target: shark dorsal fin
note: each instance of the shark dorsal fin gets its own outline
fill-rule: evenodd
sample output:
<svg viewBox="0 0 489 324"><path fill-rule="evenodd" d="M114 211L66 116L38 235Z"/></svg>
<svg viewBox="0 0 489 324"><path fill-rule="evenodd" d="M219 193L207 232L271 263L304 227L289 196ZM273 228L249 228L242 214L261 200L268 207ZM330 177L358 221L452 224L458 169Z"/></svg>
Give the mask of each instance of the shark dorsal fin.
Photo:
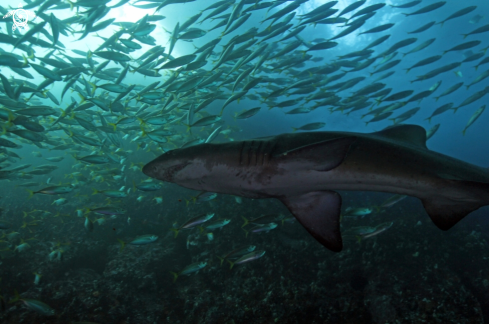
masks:
<svg viewBox="0 0 489 324"><path fill-rule="evenodd" d="M400 125L387 128L381 131L373 133L373 135L379 136L390 139L421 147L427 149L426 142L427 138L425 129L423 127L416 125Z"/></svg>

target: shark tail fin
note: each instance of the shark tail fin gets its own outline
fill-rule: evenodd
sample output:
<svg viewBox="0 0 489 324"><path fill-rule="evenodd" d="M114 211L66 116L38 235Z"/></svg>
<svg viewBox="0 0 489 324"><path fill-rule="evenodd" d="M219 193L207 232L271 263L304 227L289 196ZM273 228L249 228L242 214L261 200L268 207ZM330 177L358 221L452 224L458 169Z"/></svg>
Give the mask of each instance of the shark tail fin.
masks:
<svg viewBox="0 0 489 324"><path fill-rule="evenodd" d="M443 230L448 230L470 213L486 205L489 205L489 183L485 183L470 181L446 180L452 183L452 185L469 192L473 198L466 198L454 199L438 197L421 200L425 209L433 222L439 228Z"/></svg>

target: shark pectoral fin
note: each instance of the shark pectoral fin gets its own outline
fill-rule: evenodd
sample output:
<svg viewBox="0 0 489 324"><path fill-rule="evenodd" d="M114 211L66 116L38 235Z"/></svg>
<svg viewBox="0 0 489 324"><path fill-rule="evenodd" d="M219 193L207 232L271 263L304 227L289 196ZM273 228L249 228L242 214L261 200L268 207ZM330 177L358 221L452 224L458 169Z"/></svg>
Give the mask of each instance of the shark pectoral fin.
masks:
<svg viewBox="0 0 489 324"><path fill-rule="evenodd" d="M296 159L296 160L300 161L300 165L319 171L328 171L334 169L342 163L350 149L350 146L356 141L356 137L343 137L315 143L304 146L282 153L275 157L278 160L283 159L287 159L288 161Z"/></svg>
<svg viewBox="0 0 489 324"><path fill-rule="evenodd" d="M285 197L281 199L282 201L296 218L316 240L327 248L335 252L341 251L343 246L340 229L341 196L337 193L333 191L315 191L299 196Z"/></svg>

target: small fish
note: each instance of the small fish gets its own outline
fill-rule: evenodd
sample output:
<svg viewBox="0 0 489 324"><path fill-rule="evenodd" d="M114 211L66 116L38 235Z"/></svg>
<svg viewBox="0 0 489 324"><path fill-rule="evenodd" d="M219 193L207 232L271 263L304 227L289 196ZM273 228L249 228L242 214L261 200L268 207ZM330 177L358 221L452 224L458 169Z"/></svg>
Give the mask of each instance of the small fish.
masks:
<svg viewBox="0 0 489 324"><path fill-rule="evenodd" d="M310 123L297 128L292 127L292 128L294 132L298 130L315 130L320 129L324 127L325 127L326 123L322 122L316 122L314 123Z"/></svg>
<svg viewBox="0 0 489 324"><path fill-rule="evenodd" d="M20 298L17 292L18 291L15 291L16 295L14 299L10 302L22 301L27 308L45 316L51 316L55 315L55 311L48 305L38 300L24 298Z"/></svg>
<svg viewBox="0 0 489 324"><path fill-rule="evenodd" d="M152 199L156 201L156 204L161 204L163 200L162 197L155 197Z"/></svg>
<svg viewBox="0 0 489 324"><path fill-rule="evenodd" d="M197 273L207 265L207 262L197 262L187 266L179 272L178 273L170 271L174 278L173 282L175 282L180 275L189 275L192 273Z"/></svg>
<svg viewBox="0 0 489 324"><path fill-rule="evenodd" d="M343 216L344 217L354 217L361 216L363 219L363 217L372 213L372 208L357 208L347 207Z"/></svg>
<svg viewBox="0 0 489 324"><path fill-rule="evenodd" d="M231 220L229 219L223 219L209 224L204 227L207 229L216 229L221 228L230 223Z"/></svg>
<svg viewBox="0 0 489 324"><path fill-rule="evenodd" d="M151 184L146 184L134 185L134 189L135 188L141 191L154 191L158 190L162 188L162 186L158 184L154 184L155 183Z"/></svg>
<svg viewBox="0 0 489 324"><path fill-rule="evenodd" d="M12 227L12 224L9 222L2 220L0 220L0 229L3 230L8 229Z"/></svg>
<svg viewBox="0 0 489 324"><path fill-rule="evenodd" d="M190 219L180 226L181 227L175 228L170 229L175 232L175 239L181 229L188 229L193 228L202 224L213 218L215 214L213 213L207 213L209 214L200 215L196 217Z"/></svg>
<svg viewBox="0 0 489 324"><path fill-rule="evenodd" d="M94 228L93 222L86 216L85 217L85 221L84 225L85 229L89 232L92 232Z"/></svg>
<svg viewBox="0 0 489 324"><path fill-rule="evenodd" d="M67 203L67 199L65 198L59 198L61 199L54 200L52 204L56 205L58 206L63 205Z"/></svg>
<svg viewBox="0 0 489 324"><path fill-rule="evenodd" d="M29 193L29 198L30 198L35 194L55 195L60 194L65 194L69 193L74 190L74 186L72 185L68 185L66 186L55 186L47 187L37 191L33 191L26 189Z"/></svg>
<svg viewBox="0 0 489 324"><path fill-rule="evenodd" d="M478 24L483 18L484 20L484 16L482 16L478 14L476 15L469 20L469 23L474 24Z"/></svg>
<svg viewBox="0 0 489 324"><path fill-rule="evenodd" d="M108 215L112 215L110 216L117 215L121 215L126 213L126 209L120 207L108 206L103 206L105 207L89 208L86 210L89 212L93 212L97 214Z"/></svg>
<svg viewBox="0 0 489 324"><path fill-rule="evenodd" d="M121 245L120 251L122 251L125 247L127 244L132 245L144 245L149 244L155 242L158 238L158 236L157 235L149 234L145 234L147 235L142 235L137 237L131 241L127 243L119 239L117 239Z"/></svg>
<svg viewBox="0 0 489 324"><path fill-rule="evenodd" d="M481 115L484 111L486 107L486 105L484 105L481 107L476 111L474 113L470 118L468 122L463 131L463 134L464 136L467 130Z"/></svg>
<svg viewBox="0 0 489 324"><path fill-rule="evenodd" d="M37 285L40 283L40 280L41 278L43 276L37 273L32 273L35 275L34 284Z"/></svg>
<svg viewBox="0 0 489 324"><path fill-rule="evenodd" d="M235 264L240 264L256 260L262 257L265 253L266 252L262 250L260 251L254 251L245 255L233 262L233 261L226 260L230 263L230 269L232 269L233 268Z"/></svg>
<svg viewBox="0 0 489 324"><path fill-rule="evenodd" d="M253 245L249 245L251 246L239 247L233 250L225 255L221 257L217 256L219 258L221 262L221 267L223 263L223 262L228 259L237 259L249 253L253 252L256 248L257 247Z"/></svg>
<svg viewBox="0 0 489 324"><path fill-rule="evenodd" d="M406 195L393 195L378 206L378 209L383 208L387 208L391 207L401 201L407 197Z"/></svg>
<svg viewBox="0 0 489 324"><path fill-rule="evenodd" d="M272 223L274 222L267 224L259 224L250 229L249 231L253 233L259 233L264 232L268 233L269 231L274 229L278 227L277 223ZM247 232L246 230L245 232Z"/></svg>
<svg viewBox="0 0 489 324"><path fill-rule="evenodd" d="M108 197L113 198L122 198L127 197L128 194L126 192L118 190L98 190L94 188L92 188L93 192L92 195L98 194L102 194Z"/></svg>

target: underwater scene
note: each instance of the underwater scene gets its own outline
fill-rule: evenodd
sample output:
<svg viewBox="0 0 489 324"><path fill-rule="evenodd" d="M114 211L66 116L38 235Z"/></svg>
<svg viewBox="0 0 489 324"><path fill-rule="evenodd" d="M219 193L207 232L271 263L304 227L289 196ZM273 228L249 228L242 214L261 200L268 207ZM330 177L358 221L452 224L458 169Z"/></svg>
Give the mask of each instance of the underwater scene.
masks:
<svg viewBox="0 0 489 324"><path fill-rule="evenodd" d="M0 323L19 324L300 323L489 323L489 112L485 112L489 97L489 0L59 0L1 0L0 14Z"/></svg>

